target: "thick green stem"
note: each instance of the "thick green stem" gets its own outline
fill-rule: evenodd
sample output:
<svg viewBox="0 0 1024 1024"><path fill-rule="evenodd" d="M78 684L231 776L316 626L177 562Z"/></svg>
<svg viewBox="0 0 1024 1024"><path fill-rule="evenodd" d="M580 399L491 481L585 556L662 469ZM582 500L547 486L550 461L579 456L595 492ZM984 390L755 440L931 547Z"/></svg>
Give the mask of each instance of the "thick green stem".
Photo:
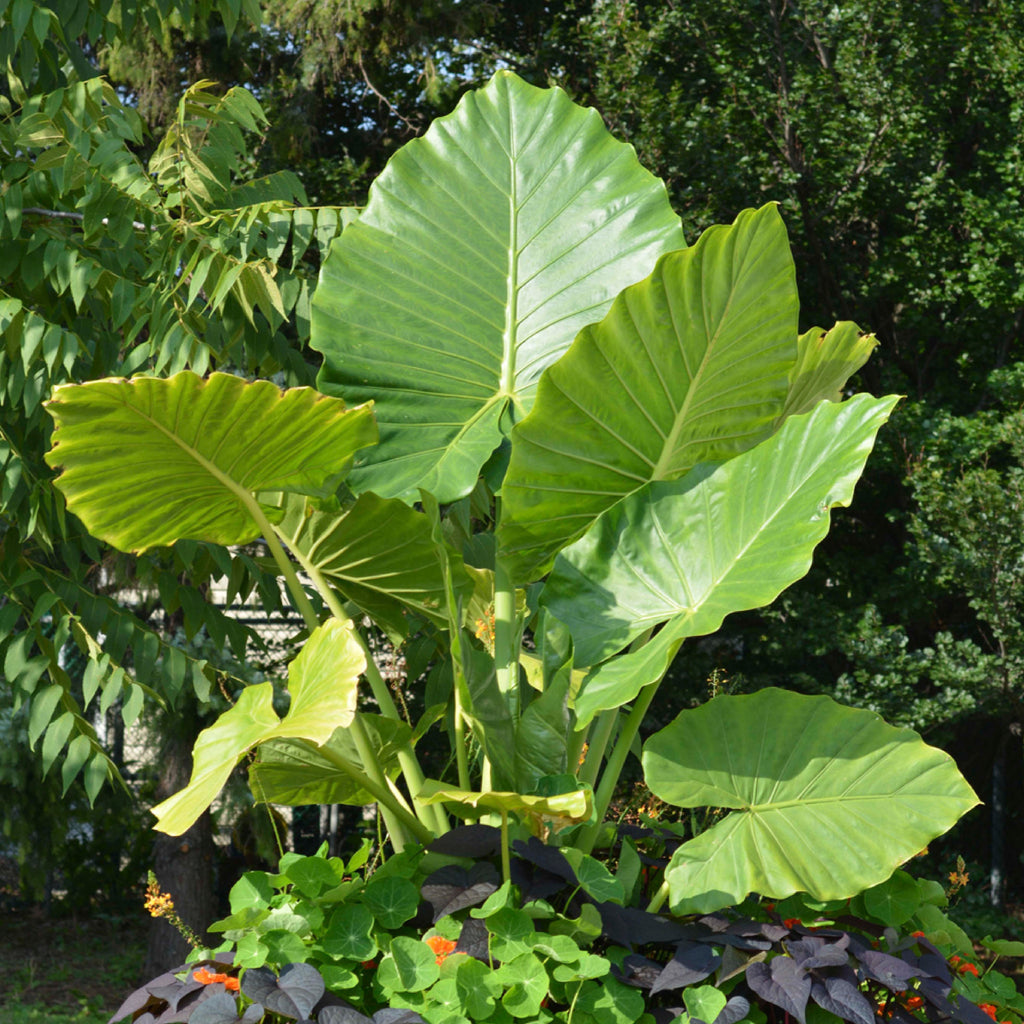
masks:
<svg viewBox="0 0 1024 1024"><path fill-rule="evenodd" d="M592 787L596 785L601 763L618 717L618 708L603 711L599 716L590 731L590 737L583 766L579 773L579 779Z"/></svg>
<svg viewBox="0 0 1024 1024"><path fill-rule="evenodd" d="M437 806L420 804L414 797L423 786L425 775L412 749L403 749L398 752L398 760L413 797L413 803L417 817L428 827L440 834L448 832L448 824L443 809ZM384 717L396 720L402 720L397 707L364 638L358 629L353 629L353 635L363 651L366 662L365 677ZM327 582L317 567L296 550L296 557L312 581L333 615L342 620L350 618L333 589Z"/></svg>
<svg viewBox="0 0 1024 1024"><path fill-rule="evenodd" d="M508 812L502 809L501 814L501 857L503 878L503 882L510 882L511 878L508 826Z"/></svg>
<svg viewBox="0 0 1024 1024"><path fill-rule="evenodd" d="M657 913L668 899L669 893L669 885L667 879L664 879L661 885L652 898L647 908L648 913Z"/></svg>
<svg viewBox="0 0 1024 1024"><path fill-rule="evenodd" d="M577 845L582 852L590 854L600 834L606 813L619 780L620 774L633 741L637 734L651 702L661 682L660 678L644 688L637 697L609 756L595 796L596 823L582 832Z"/></svg>
<svg viewBox="0 0 1024 1024"><path fill-rule="evenodd" d="M352 763L326 746L320 747L310 741L299 741L321 757L355 780L375 797L386 817L391 816L411 833L420 842L426 844L432 841L434 835L407 810L401 806L389 789L369 778L362 768ZM392 834L393 843L395 838Z"/></svg>
<svg viewBox="0 0 1024 1024"><path fill-rule="evenodd" d="M618 718L619 708L612 708L600 714L596 724L591 727L591 736L584 764L579 776L581 780L585 781L593 787L596 783L603 757ZM634 639L629 648L631 653L647 643L653 632L653 627L646 630Z"/></svg>
<svg viewBox="0 0 1024 1024"><path fill-rule="evenodd" d="M519 642L516 618L516 602L515 589L505 565L496 557L494 575L494 658L498 687L504 698L513 721L519 721L519 691L518 652Z"/></svg>
<svg viewBox="0 0 1024 1024"><path fill-rule="evenodd" d="M297 607L302 615L307 628L312 632L320 625L319 619L299 579L293 564L279 542L276 532L256 500L250 495L245 495L248 499L246 503L251 514L257 523Z"/></svg>
<svg viewBox="0 0 1024 1024"><path fill-rule="evenodd" d="M460 787L466 790L471 788L469 774L464 722L462 711L461 695L467 688L462 650L461 607L455 596L450 561L441 528L440 508L433 495L421 490L421 499L424 510L430 518L433 543L444 581L453 675L455 720L453 741L455 745Z"/></svg>

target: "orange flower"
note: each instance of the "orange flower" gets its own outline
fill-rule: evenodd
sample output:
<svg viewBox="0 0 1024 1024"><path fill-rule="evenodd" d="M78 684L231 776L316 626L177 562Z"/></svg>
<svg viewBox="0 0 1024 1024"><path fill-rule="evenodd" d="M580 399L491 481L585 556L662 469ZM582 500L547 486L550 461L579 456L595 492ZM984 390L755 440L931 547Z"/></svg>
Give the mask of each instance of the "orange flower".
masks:
<svg viewBox="0 0 1024 1024"><path fill-rule="evenodd" d="M203 967L193 972L193 979L201 984L222 983L228 990L237 991L240 989L240 982L238 978L229 975L225 973L214 973Z"/></svg>
<svg viewBox="0 0 1024 1024"><path fill-rule="evenodd" d="M978 1004L980 1009L984 1012L994 1021L996 1020L996 1008L994 1005L986 1003Z"/></svg>
<svg viewBox="0 0 1024 1024"><path fill-rule="evenodd" d="M916 931L912 933L912 937L919 938L926 938L924 931Z"/></svg>
<svg viewBox="0 0 1024 1024"><path fill-rule="evenodd" d="M924 1002L923 998L919 996L912 996L907 998L904 1005L907 1009L912 1010L920 1008Z"/></svg>
<svg viewBox="0 0 1024 1024"><path fill-rule="evenodd" d="M801 923L800 919L796 918L788 918L783 921L784 926L788 928L793 928Z"/></svg>
<svg viewBox="0 0 1024 1024"><path fill-rule="evenodd" d="M440 966L455 949L457 944L455 941L437 935L426 939L426 943L435 955L437 964Z"/></svg>
<svg viewBox="0 0 1024 1024"><path fill-rule="evenodd" d="M973 963L965 962L958 967L958 972L961 974L965 974L969 973L976 977L979 977L979 970Z"/></svg>

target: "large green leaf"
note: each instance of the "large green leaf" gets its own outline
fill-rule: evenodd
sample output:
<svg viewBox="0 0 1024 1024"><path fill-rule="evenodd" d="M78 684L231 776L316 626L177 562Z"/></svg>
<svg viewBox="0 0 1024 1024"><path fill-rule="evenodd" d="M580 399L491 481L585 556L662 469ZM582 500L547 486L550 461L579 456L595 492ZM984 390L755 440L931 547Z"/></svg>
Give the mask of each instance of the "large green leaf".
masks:
<svg viewBox="0 0 1024 1024"><path fill-rule="evenodd" d="M187 370L168 378L111 379L58 387L47 406L56 423L48 463L65 468L56 483L73 511L93 535L122 550L139 552L186 538L225 544L247 543L261 534L250 508L256 492L278 490L315 494L333 493L357 449L373 443L377 432L370 407L347 409L340 400L323 396L309 387L282 391L268 381L250 382L218 372L205 379Z"/></svg>
<svg viewBox="0 0 1024 1024"><path fill-rule="evenodd" d="M499 72L484 89L468 93L452 114L435 120L425 135L401 148L372 186L365 213L334 244L312 304L312 346L325 354L318 386L353 402L376 401L382 445L363 455L351 479L356 489L412 498L421 487L445 503L470 492L484 463L500 442L508 408L517 420L531 407L539 374L566 350L581 327L602 317L621 288L648 275L661 254L683 247L682 233L662 183L641 167L631 146L614 141L595 111L575 107L561 89L534 89L509 72Z"/></svg>
<svg viewBox="0 0 1024 1024"><path fill-rule="evenodd" d="M340 512L319 512L303 496L289 495L284 518L276 529L289 547L333 583L348 597L393 635L407 635L406 608L440 625L447 625L445 582L432 538L432 526L427 516L396 499L384 499L369 491L361 495L352 506ZM453 584L457 596L466 596L472 589L472 583L453 556L452 560Z"/></svg>
<svg viewBox="0 0 1024 1024"><path fill-rule="evenodd" d="M811 697L769 688L749 696L722 696L679 716L644 745L643 762L647 784L658 797L678 807L724 807L735 811L675 852L667 871L672 909L679 913L708 912L741 902L750 891L778 899L803 890L818 899L846 898L886 879L899 864L916 854L979 802L948 754L925 744L913 730L892 728L873 712L842 707L827 697Z"/></svg>
<svg viewBox="0 0 1024 1024"><path fill-rule="evenodd" d="M784 225L774 205L742 213L732 226L709 228L693 248L663 256L648 279L623 290L602 322L583 329L567 354L543 374L532 413L513 431L511 460L502 490L503 508L499 537L502 554L518 582L537 578L560 549L584 532L604 510L651 481L675 479L700 462L725 460L756 444L770 432L789 391L788 375L797 357L798 303L792 259Z"/></svg>
<svg viewBox="0 0 1024 1024"><path fill-rule="evenodd" d="M258 799L271 803L290 805L328 804L337 803L360 806L375 802L375 798L353 775L339 767L339 758L360 769L366 769L349 730L339 727L319 750L292 739L275 739L261 745L255 761L249 767L250 786ZM361 718L378 766L392 779L399 774L398 752L412 745L412 729L402 721L361 713Z"/></svg>
<svg viewBox="0 0 1024 1024"><path fill-rule="evenodd" d="M273 686L270 682L245 687L235 704L210 727L201 732L193 749L193 770L188 786L153 808L159 830L174 835L183 833L215 799L240 758L253 746L276 737L305 739L319 745L326 744L336 729L350 725L355 712L358 680L366 665L362 648L353 635L351 621L333 618L313 632L296 659L288 665L288 684L291 700L288 712L281 720L273 709Z"/></svg>
<svg viewBox="0 0 1024 1024"><path fill-rule="evenodd" d="M821 400L838 401L842 400L842 390L851 376L864 364L878 343L874 335L864 334L853 322L840 322L827 332L814 327L798 338L798 357L790 372L790 383L785 405L778 419L780 423L789 416L808 412Z"/></svg>
<svg viewBox="0 0 1024 1024"><path fill-rule="evenodd" d="M848 505L878 431L898 399L859 395L843 404L821 403L812 413L790 418L778 432L760 445L719 466L705 464L678 481L651 484L607 512L584 537L559 555L540 601L570 628L579 665L600 663L649 628L667 623L651 642L631 654L604 664L586 679L575 703L580 728L599 710L616 707L633 698L643 685L661 676L684 638L715 632L728 614L766 605L809 570L814 548L828 532L831 507Z"/></svg>

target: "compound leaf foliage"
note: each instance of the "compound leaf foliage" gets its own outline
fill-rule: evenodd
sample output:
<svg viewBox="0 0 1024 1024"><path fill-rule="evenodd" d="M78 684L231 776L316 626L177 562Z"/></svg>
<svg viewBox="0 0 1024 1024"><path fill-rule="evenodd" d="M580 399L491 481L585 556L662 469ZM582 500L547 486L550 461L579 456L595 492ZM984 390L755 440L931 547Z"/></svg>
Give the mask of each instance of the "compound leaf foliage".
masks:
<svg viewBox="0 0 1024 1024"><path fill-rule="evenodd" d="M679 913L708 912L741 902L751 891L776 899L804 890L817 899L846 898L884 880L896 865L916 854L979 802L947 753L926 745L914 731L889 726L873 712L844 708L825 696L811 697L771 688L746 696L721 696L694 710L685 711L644 745L643 762L647 784L658 797L678 807L710 806L733 809L724 819L677 849L667 870L672 910Z"/></svg>

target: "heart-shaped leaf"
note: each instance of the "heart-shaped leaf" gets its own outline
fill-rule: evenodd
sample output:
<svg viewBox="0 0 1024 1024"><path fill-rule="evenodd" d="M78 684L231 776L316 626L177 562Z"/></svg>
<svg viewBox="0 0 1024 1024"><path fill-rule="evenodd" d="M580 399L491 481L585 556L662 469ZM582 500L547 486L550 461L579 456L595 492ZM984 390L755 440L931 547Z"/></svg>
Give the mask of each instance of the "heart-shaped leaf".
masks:
<svg viewBox="0 0 1024 1024"><path fill-rule="evenodd" d="M318 387L354 402L375 401L381 429L381 445L361 459L351 478L355 490L414 498L421 487L446 503L468 493L502 436L509 407L514 420L529 410L540 373L566 350L581 327L600 318L624 285L646 277L661 254L683 247L682 233L662 183L641 167L631 146L613 140L595 111L574 106L561 89L536 89L508 72L499 72L486 87L466 94L452 114L436 119L423 137L403 146L372 185L366 210L336 241L324 265L312 309L312 346L325 354Z"/></svg>
<svg viewBox="0 0 1024 1024"><path fill-rule="evenodd" d="M245 687L235 704L212 726L200 732L193 750L193 770L188 786L153 808L158 829L172 835L182 834L214 800L242 755L254 746L275 737L299 738L324 745L337 728L350 724L355 711L358 679L366 666L363 650L352 634L352 622L332 618L312 633L300 654L289 666L288 677L291 705L282 720L273 709L273 685L268 682Z"/></svg>
<svg viewBox="0 0 1024 1024"><path fill-rule="evenodd" d="M262 532L253 514L256 492L277 490L326 495L334 492L357 450L376 441L376 428L370 406L352 409L307 387L282 391L269 381L247 382L230 374L214 373L207 379L185 370L169 378L109 379L58 387L47 406L56 423L48 464L64 468L56 483L72 510L95 536L124 551L139 552L183 538L235 545L255 539Z"/></svg>
<svg viewBox="0 0 1024 1024"><path fill-rule="evenodd" d="M663 256L648 279L623 290L601 322L583 329L568 352L542 376L533 412L513 431L511 459L502 489L503 506L499 537L502 553L517 581L537 579L560 548L582 534L602 512L651 481L676 479L698 463L728 459L766 438L783 408L789 387L788 375L797 357L798 303L792 258L784 225L773 205L742 212L733 225L708 229L693 248Z"/></svg>
<svg viewBox="0 0 1024 1024"><path fill-rule="evenodd" d="M242 990L246 996L263 1004L267 1010L294 1019L307 1019L325 992L325 982L316 968L306 963L290 963L282 969L279 977L269 970L262 968L247 971L242 982Z"/></svg>
<svg viewBox="0 0 1024 1024"><path fill-rule="evenodd" d="M822 403L811 414L790 418L779 431L761 445L717 467L705 464L678 481L652 484L606 513L589 533L559 556L540 600L569 626L578 664L599 663L648 628L667 622L650 643L627 655L604 663L588 676L576 698L577 729L585 726L596 712L628 703L644 685L661 677L684 638L714 633L728 614L769 604L810 568L813 550L828 532L831 507L849 504L877 432L898 399L860 395L843 404Z"/></svg>
<svg viewBox="0 0 1024 1024"><path fill-rule="evenodd" d="M708 912L740 902L752 891L777 899L805 890L818 900L846 898L885 879L895 868L949 828L979 801L948 755L925 744L912 730L890 727L872 712L842 707L827 697L813 697L767 688L750 696L721 696L696 709L684 712L647 742L642 755L646 781L656 796L679 807L715 806L735 811L677 849L666 872L673 909L679 913Z"/></svg>

